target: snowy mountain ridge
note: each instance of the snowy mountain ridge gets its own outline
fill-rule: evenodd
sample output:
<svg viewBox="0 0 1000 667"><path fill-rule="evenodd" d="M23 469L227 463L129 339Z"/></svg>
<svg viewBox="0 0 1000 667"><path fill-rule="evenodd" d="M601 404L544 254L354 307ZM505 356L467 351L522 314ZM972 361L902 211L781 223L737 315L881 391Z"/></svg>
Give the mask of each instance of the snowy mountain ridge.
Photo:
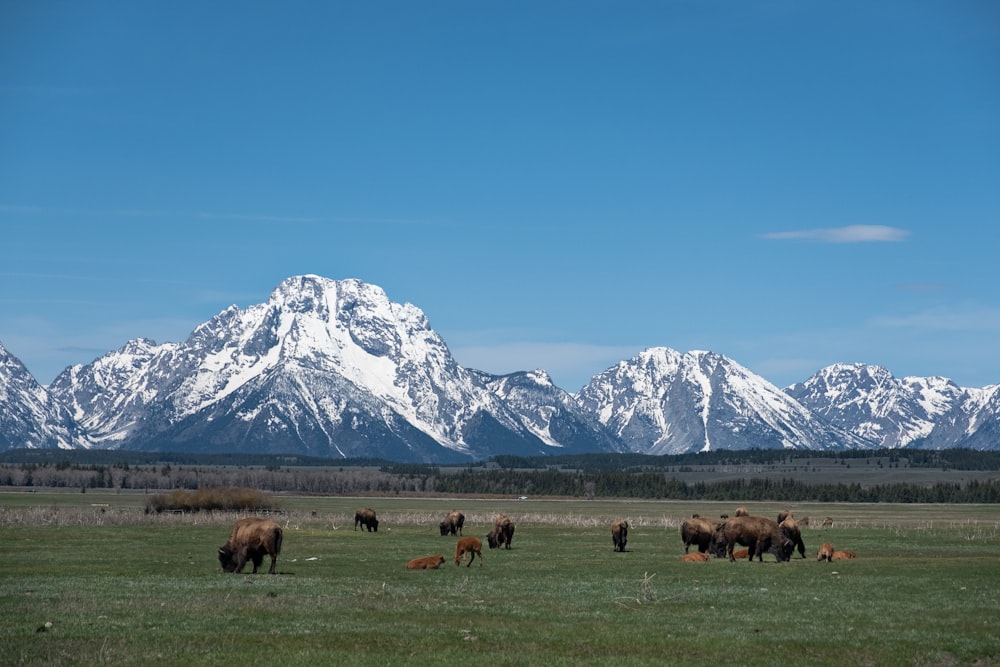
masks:
<svg viewBox="0 0 1000 667"><path fill-rule="evenodd" d="M311 274L282 280L265 302L242 309L233 305L194 329L184 342L159 344L139 337L88 364L69 367L47 388L39 386L20 363L0 346L0 447L89 447L176 451L293 453L334 457L377 457L403 461L446 462L482 459L499 453L533 454L622 451L667 454L724 449L777 448L828 450L911 446L998 449L1000 386L964 390L945 378L896 378L880 366L836 364L783 391L727 357L706 350L681 353L666 347L651 348L598 374L576 396L559 389L543 369L496 376L459 366L420 308L392 302L380 287L352 279L336 281Z"/></svg>

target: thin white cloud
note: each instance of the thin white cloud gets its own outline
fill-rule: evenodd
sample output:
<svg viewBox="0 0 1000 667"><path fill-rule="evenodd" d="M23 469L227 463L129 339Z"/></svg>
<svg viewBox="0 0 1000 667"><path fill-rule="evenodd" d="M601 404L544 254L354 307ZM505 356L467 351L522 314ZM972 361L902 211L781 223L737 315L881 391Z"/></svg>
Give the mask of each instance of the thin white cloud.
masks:
<svg viewBox="0 0 1000 667"><path fill-rule="evenodd" d="M968 305L959 306L941 306L902 316L886 316L875 318L872 322L873 326L937 331L966 332L1000 332L1000 308L996 307Z"/></svg>
<svg viewBox="0 0 1000 667"><path fill-rule="evenodd" d="M910 231L888 226L878 225L851 225L843 227L766 233L761 235L764 239L779 240L808 240L826 243L901 242L909 236Z"/></svg>

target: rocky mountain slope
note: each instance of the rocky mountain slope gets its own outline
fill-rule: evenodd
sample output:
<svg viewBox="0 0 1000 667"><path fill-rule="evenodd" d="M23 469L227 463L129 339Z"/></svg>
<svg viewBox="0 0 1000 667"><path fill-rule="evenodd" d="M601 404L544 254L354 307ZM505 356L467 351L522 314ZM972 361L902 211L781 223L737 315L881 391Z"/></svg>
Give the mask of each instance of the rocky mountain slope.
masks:
<svg viewBox="0 0 1000 667"><path fill-rule="evenodd" d="M47 388L39 386L20 362L0 346L0 447L88 447L170 451L288 453L335 457L378 457L401 461L445 462L477 460L498 454L526 455L620 451L663 454L724 449L779 448L826 450L905 446L998 449L1000 386L965 390L942 378L894 378L881 366L835 365L783 391L727 357L709 352L651 348L596 375L576 396L557 388L543 369L498 376L460 367L418 307L392 302L380 287L355 280L339 281L310 275L288 278L276 287L266 302L243 309L231 306L195 329L184 342L159 344L140 337L88 364L69 367Z"/></svg>

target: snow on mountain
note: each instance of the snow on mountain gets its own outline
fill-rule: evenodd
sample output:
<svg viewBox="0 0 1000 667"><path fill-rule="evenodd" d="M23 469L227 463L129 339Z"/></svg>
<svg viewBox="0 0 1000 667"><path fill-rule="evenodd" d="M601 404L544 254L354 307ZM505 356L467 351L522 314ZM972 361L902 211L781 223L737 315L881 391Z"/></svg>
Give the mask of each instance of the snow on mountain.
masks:
<svg viewBox="0 0 1000 667"><path fill-rule="evenodd" d="M600 373L575 396L555 386L543 369L497 376L459 366L417 306L392 302L381 288L356 280L336 281L307 274L282 280L265 302L242 309L232 305L196 328L184 342L160 344L140 337L88 364L69 367L47 388L39 386L18 360L0 345L0 447L86 447L205 452L299 453L322 457L377 457L400 461L461 462L495 455L627 451L654 454L749 448L841 449L896 447L1000 449L1000 385L967 390L942 377L896 379L885 368L860 364L831 366L783 391L726 357L705 350L682 353L663 347L651 348Z"/></svg>
<svg viewBox="0 0 1000 667"><path fill-rule="evenodd" d="M884 366L856 364L835 364L821 370L805 381L787 388L786 393L823 418L883 448L897 448L911 446L931 448L968 447L970 442L980 442L978 449L983 449L983 435L975 436L981 428L996 429L996 404L997 386L980 389L966 389L945 378L938 377L897 379ZM991 448L1000 447L994 438Z"/></svg>
<svg viewBox="0 0 1000 667"><path fill-rule="evenodd" d="M818 419L805 408L773 385L728 358L711 352L693 351L683 354L669 348L659 347L647 349L632 359L621 362L594 377L577 395L581 405L595 416L631 451L655 454L672 454L723 449L786 448L823 450L866 447L868 443Z"/></svg>
<svg viewBox="0 0 1000 667"><path fill-rule="evenodd" d="M41 385L34 378L19 360L11 354L0 343L0 450L18 448L56 448L67 449L85 447L89 445L69 411L62 405Z"/></svg>
<svg viewBox="0 0 1000 667"><path fill-rule="evenodd" d="M625 451L617 441L591 414L584 410L572 395L556 386L544 370L537 369L530 372L520 372L499 376L476 371L482 382L498 396L518 415L525 426L556 453L567 448L567 444L572 443L573 453Z"/></svg>
<svg viewBox="0 0 1000 667"><path fill-rule="evenodd" d="M471 372L459 366L418 307L391 302L381 288L355 280L336 281L310 275L286 279L273 292L267 302L242 309L233 306L196 328L184 343L158 346L149 341L135 341L85 367L74 367L59 375L50 390L86 418L94 438L105 445L132 448L210 448L243 451L291 450L331 456L378 456L381 448L407 460L462 456L486 457L498 447L526 454L540 453L547 447Z"/></svg>

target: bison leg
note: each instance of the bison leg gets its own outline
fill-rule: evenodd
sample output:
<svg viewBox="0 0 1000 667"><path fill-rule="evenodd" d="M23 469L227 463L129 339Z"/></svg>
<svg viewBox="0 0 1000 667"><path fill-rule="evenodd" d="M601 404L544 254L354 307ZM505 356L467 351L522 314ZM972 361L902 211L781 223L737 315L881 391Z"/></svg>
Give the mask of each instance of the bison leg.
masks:
<svg viewBox="0 0 1000 667"><path fill-rule="evenodd" d="M276 575L276 566L277 554L272 554L271 557L271 562L269 570L269 574Z"/></svg>

